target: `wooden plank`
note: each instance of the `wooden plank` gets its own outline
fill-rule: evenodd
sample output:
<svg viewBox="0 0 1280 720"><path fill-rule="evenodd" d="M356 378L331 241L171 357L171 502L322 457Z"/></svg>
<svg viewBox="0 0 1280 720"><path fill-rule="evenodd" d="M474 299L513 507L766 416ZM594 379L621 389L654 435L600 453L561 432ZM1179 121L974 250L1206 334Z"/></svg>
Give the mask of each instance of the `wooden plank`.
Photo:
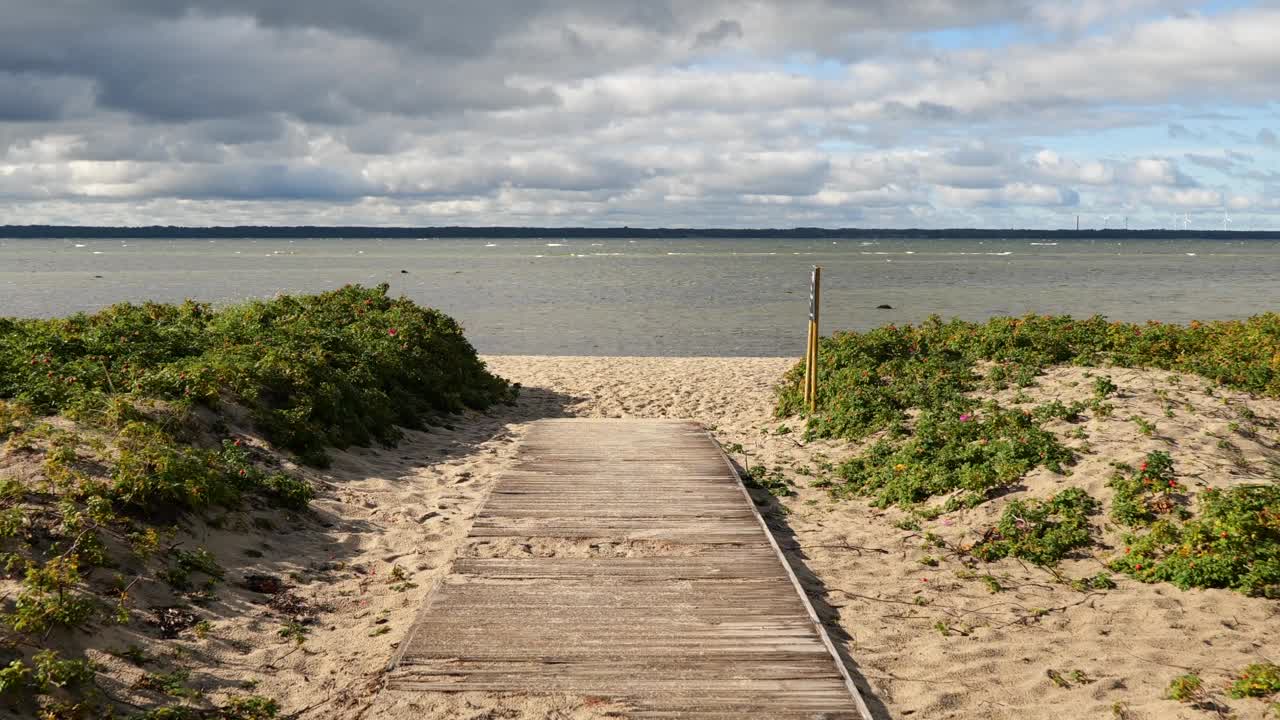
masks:
<svg viewBox="0 0 1280 720"><path fill-rule="evenodd" d="M499 479L448 574L438 585L403 644L388 679L391 691L419 692L572 693L613 699L626 704L634 718L743 718L868 720L870 716L794 576L734 470L714 440L696 424L684 421L559 419L534 422L520 448L515 468Z"/></svg>

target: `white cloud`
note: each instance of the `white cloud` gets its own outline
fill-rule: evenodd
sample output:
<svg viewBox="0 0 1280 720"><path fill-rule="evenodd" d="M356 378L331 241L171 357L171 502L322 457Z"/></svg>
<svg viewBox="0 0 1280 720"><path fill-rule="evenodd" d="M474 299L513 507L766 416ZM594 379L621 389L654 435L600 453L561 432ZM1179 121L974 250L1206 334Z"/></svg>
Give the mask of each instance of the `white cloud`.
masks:
<svg viewBox="0 0 1280 720"><path fill-rule="evenodd" d="M94 209L81 222L254 222L705 225L888 223L954 224L973 209L999 206L1051 221L1055 208L1081 206L1103 212L1229 207L1240 212L1275 212L1275 131L1249 122L1280 86L1279 8L1259 7L1209 15L1180 0L978 1L641 2L637 0L457 3L382 0L356 6L331 0L304 3L110 0L90 5L64 0L0 2L0 206L10 222L76 221L77 202ZM968 30L996 27L1007 33L995 48L975 34L968 48L945 49L932 31L963 39ZM1105 134L1120 129L1143 142L1106 140Z"/></svg>

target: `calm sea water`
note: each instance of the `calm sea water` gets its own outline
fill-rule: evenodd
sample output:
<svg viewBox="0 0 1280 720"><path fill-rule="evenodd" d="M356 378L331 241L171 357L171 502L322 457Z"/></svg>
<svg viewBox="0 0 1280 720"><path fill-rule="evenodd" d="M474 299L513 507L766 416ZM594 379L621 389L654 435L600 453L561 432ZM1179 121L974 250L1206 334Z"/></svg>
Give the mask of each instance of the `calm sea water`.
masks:
<svg viewBox="0 0 1280 720"><path fill-rule="evenodd" d="M920 321L932 314L978 320L997 315L1036 313L1102 314L1115 319L1177 321L1241 318L1280 307L1280 241L1113 241L841 240L547 240L0 240L0 316L52 316L92 310L120 301L196 299L221 303L276 294L319 291L350 283L390 283L393 292L442 309L461 321L480 352L501 354L740 355L801 355L804 347L809 267L823 266L823 332Z"/></svg>

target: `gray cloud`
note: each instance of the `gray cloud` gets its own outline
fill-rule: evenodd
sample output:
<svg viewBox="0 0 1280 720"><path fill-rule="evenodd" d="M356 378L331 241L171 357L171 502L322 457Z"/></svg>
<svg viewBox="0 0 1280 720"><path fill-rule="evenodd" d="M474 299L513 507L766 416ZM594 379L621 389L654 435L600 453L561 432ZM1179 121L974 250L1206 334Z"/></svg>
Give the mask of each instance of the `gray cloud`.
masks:
<svg viewBox="0 0 1280 720"><path fill-rule="evenodd" d="M95 216L166 222L241 217L250 222L378 222L716 224L956 223L977 208L1149 207L1205 207L1228 191L1203 186L1199 167L1231 172L1256 195L1271 170L1242 171L1237 150L1203 147L1171 159L1160 152L1160 135L1194 149L1209 137L1185 124L1189 118L1221 122L1214 136L1240 144L1277 146L1273 130L1246 126L1242 109L1267 103L1280 79L1280 49L1254 31L1280 19L1267 7L1201 17L1178 0L1092 0L1067 4L1038 0L797 0L793 2L585 0L278 2L271 0L49 0L0 2L0 207L17 222L73 217L75 203L94 203ZM1144 128L1154 142L1113 157L1054 151L1054 137ZM1005 46L946 49L936 39L995 24L1016 29Z"/></svg>
<svg viewBox="0 0 1280 720"><path fill-rule="evenodd" d="M1187 153L1185 156L1187 160L1197 165L1225 172L1232 170L1235 166L1235 162L1231 159L1226 157L1213 156L1195 153Z"/></svg>
<svg viewBox="0 0 1280 720"><path fill-rule="evenodd" d="M730 38L743 38L743 32L741 24L733 20L721 20L707 30L698 33L695 38L694 47L700 49L714 47L720 45Z"/></svg>

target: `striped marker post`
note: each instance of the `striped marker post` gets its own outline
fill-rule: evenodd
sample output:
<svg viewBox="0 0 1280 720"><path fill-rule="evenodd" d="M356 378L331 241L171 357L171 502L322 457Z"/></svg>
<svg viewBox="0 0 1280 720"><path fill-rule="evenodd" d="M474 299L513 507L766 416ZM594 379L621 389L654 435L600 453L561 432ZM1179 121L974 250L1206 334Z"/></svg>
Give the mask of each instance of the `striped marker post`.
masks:
<svg viewBox="0 0 1280 720"><path fill-rule="evenodd" d="M821 266L814 266L811 273L808 336L805 361L806 365L804 396L804 403L811 413L816 410L818 362L819 319Z"/></svg>

